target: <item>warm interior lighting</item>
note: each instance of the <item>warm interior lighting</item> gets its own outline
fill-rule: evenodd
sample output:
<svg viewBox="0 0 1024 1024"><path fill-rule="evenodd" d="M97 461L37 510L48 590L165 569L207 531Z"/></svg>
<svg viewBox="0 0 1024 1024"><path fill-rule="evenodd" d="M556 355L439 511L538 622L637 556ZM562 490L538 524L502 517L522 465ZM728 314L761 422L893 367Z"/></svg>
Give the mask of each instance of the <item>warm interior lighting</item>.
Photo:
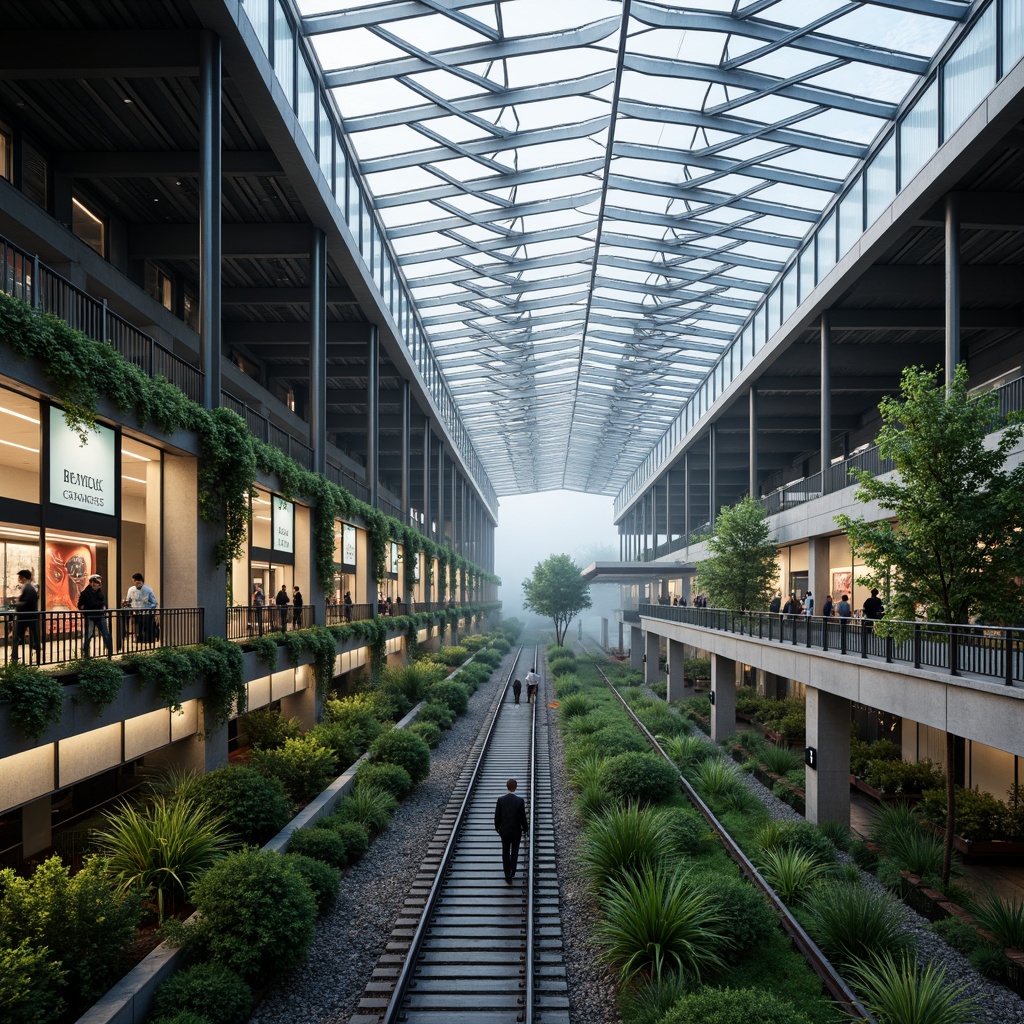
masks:
<svg viewBox="0 0 1024 1024"><path fill-rule="evenodd" d="M32 453L38 454L39 449L19 444L2 439L0 439L0 444Z"/></svg>
<svg viewBox="0 0 1024 1024"><path fill-rule="evenodd" d="M16 411L6 407L0 406L0 412L23 420L30 423L37 425L40 423L39 419Z"/></svg>

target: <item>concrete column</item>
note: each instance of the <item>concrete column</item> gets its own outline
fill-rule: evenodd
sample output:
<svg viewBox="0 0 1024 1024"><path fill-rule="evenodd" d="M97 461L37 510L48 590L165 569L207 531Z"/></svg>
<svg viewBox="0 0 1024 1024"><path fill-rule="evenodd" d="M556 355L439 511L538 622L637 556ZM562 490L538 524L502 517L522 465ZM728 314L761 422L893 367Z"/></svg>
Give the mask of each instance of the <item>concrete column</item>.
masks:
<svg viewBox="0 0 1024 1024"><path fill-rule="evenodd" d="M639 671L643 671L644 635L640 626L636 625L630 625L630 668Z"/></svg>
<svg viewBox="0 0 1024 1024"><path fill-rule="evenodd" d="M684 695L685 682L683 665L685 652L685 645L680 641L669 639L667 643L668 665L668 674L667 701L680 700Z"/></svg>
<svg viewBox="0 0 1024 1024"><path fill-rule="evenodd" d="M211 409L220 406L222 341L222 305L221 282L222 244L222 174L221 162L222 140L222 80L221 43L219 37L209 30L201 30L200 35L199 161L199 222L200 364L204 374L202 399L204 408Z"/></svg>
<svg viewBox="0 0 1024 1024"><path fill-rule="evenodd" d="M808 586L814 596L814 613L820 615L826 595L831 592L831 574L830 570L829 541L828 537L811 537L808 542L809 559ZM838 595L833 595L834 599L838 604Z"/></svg>
<svg viewBox="0 0 1024 1024"><path fill-rule="evenodd" d="M24 858L30 857L52 846L52 813L51 796L47 795L22 807L22 854Z"/></svg>
<svg viewBox="0 0 1024 1024"><path fill-rule="evenodd" d="M609 625L607 617L601 617L601 625L600 642L602 647L606 649L608 648L609 634Z"/></svg>
<svg viewBox="0 0 1024 1024"><path fill-rule="evenodd" d="M436 539L431 529L432 518L431 507L431 430L429 417L424 424L422 479L423 489L423 507L422 511L425 518L425 532L432 539ZM430 601L428 591L424 590L425 600Z"/></svg>
<svg viewBox="0 0 1024 1024"><path fill-rule="evenodd" d="M439 545L444 546L445 542L444 517L444 497L445 493L444 476L444 448L443 441L439 441L438 446L437 477L437 522L438 530L436 540Z"/></svg>
<svg viewBox="0 0 1024 1024"><path fill-rule="evenodd" d="M807 767L806 776L806 819L815 823L833 819L849 826L850 820L850 790L849 786L851 705L849 700L808 686L805 693L806 709L806 739L808 747L815 750L816 768Z"/></svg>
<svg viewBox="0 0 1024 1024"><path fill-rule="evenodd" d="M661 677L659 668L660 648L660 636L652 631L648 631L645 635L644 651L646 659L644 675L644 682L649 685L659 681Z"/></svg>
<svg viewBox="0 0 1024 1024"><path fill-rule="evenodd" d="M618 646L620 650L624 650L624 624L620 619L618 622Z"/></svg>
<svg viewBox="0 0 1024 1024"><path fill-rule="evenodd" d="M946 195L945 214L945 380L947 387L951 384L956 367L960 360L960 319L961 294L960 279L960 208L959 193L951 192Z"/></svg>
<svg viewBox="0 0 1024 1024"><path fill-rule="evenodd" d="M680 593L681 600L685 600L687 605L691 604L692 596L692 583L693 577L690 575L684 575L681 579L681 595Z"/></svg>
<svg viewBox="0 0 1024 1024"><path fill-rule="evenodd" d="M308 442L313 451L313 471L321 475L326 475L326 418L327 396L326 373L326 299L327 295L326 240L324 232L313 227L310 250L309 309L310 331L310 347L309 360L310 366L308 428Z"/></svg>
<svg viewBox="0 0 1024 1024"><path fill-rule="evenodd" d="M711 711L711 738L716 741L722 740L736 731L736 661L713 653L711 657L712 669L711 690L714 702Z"/></svg>

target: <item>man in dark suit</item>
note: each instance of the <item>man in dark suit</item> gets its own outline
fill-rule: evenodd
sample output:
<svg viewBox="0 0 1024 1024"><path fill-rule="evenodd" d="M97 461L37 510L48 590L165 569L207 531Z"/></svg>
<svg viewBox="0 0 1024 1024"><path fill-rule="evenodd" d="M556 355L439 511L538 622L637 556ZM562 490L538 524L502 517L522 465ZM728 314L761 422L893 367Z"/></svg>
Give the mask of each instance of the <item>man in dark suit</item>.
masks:
<svg viewBox="0 0 1024 1024"><path fill-rule="evenodd" d="M529 834L524 799L515 795L518 780L510 779L506 783L508 792L497 800L494 821L495 829L501 838L503 868L507 884L511 885L515 875L521 838L522 835Z"/></svg>

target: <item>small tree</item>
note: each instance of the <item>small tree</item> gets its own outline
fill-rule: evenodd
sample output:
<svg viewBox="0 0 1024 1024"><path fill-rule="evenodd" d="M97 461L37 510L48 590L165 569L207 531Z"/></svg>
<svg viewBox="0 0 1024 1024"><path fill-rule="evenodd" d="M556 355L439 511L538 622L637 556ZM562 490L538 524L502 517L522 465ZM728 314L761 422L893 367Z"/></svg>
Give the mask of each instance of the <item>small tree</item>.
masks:
<svg viewBox="0 0 1024 1024"><path fill-rule="evenodd" d="M886 618L914 620L918 606L924 606L931 621L965 624L974 613L992 621L1019 622L1024 605L1020 581L1024 574L1024 465L1005 472L1003 466L1024 433L1024 424L1011 421L992 446L986 440L999 423L998 399L994 393L970 395L966 367L960 364L948 389L942 383L942 367L930 372L921 367L906 367L901 378L901 399L887 397L878 405L884 423L877 439L880 455L894 461L898 476L885 482L864 471L856 472L858 501L873 502L896 519L870 523L843 515L835 517L838 525L847 531L853 549L871 571L857 581L887 589ZM955 736L946 733L947 816L943 881L949 882L955 825L954 774Z"/></svg>
<svg viewBox="0 0 1024 1024"><path fill-rule="evenodd" d="M736 505L721 510L716 518L713 534L707 542L712 557L698 563L698 585L701 592L707 595L710 604L720 608L746 610L767 607L773 593L778 572L776 546L772 539L766 509L748 495Z"/></svg>
<svg viewBox="0 0 1024 1024"><path fill-rule="evenodd" d="M532 576L523 581L525 596L524 604L526 608L554 621L557 645L562 646L568 626L577 613L592 606L588 584L581 575L581 568L566 554L552 556L535 566Z"/></svg>

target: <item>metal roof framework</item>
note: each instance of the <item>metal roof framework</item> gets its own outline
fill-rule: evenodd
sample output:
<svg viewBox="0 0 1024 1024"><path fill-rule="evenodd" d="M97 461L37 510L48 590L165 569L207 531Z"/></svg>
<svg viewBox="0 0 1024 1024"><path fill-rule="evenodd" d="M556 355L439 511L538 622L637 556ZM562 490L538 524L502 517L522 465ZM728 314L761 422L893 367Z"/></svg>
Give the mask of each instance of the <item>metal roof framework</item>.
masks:
<svg viewBox="0 0 1024 1024"><path fill-rule="evenodd" d="M483 463L499 495L564 488L611 495L619 490L736 334L921 76L950 31L971 9L961 0L707 0L686 4L609 0L299 0L303 29L316 52L426 332Z"/></svg>

